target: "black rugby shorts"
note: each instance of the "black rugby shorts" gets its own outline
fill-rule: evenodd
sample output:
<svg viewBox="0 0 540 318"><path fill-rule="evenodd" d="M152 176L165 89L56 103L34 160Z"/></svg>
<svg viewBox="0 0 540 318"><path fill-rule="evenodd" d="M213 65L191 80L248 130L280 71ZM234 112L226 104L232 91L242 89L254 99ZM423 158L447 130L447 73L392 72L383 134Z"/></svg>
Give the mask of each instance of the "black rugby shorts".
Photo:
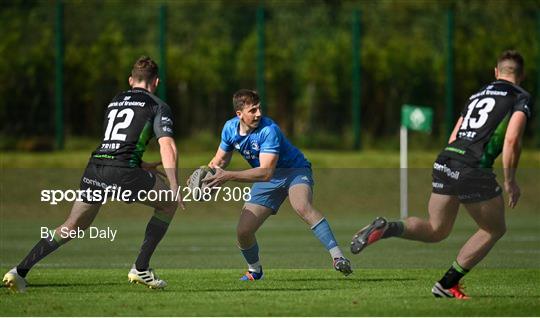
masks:
<svg viewBox="0 0 540 318"><path fill-rule="evenodd" d="M486 201L498 196L502 194L502 187L496 182L496 177L492 169L478 168L471 167L459 161L440 155L434 163L432 173L432 192L439 194L457 196L462 203L472 203Z"/></svg>
<svg viewBox="0 0 540 318"><path fill-rule="evenodd" d="M114 189L117 191L123 192L127 190L131 191L131 194L124 202L128 203L137 202L137 196L139 191L149 191L153 189L156 179L155 175L138 167L133 168L127 167L100 165L89 163L86 168L80 182L80 189L86 191L87 189L100 191L103 197L107 194L107 198L113 196L112 190L105 194L105 190L108 186L110 190ZM97 197L87 197L84 193L82 196L84 202L92 204L96 203ZM98 200L101 202L104 200Z"/></svg>

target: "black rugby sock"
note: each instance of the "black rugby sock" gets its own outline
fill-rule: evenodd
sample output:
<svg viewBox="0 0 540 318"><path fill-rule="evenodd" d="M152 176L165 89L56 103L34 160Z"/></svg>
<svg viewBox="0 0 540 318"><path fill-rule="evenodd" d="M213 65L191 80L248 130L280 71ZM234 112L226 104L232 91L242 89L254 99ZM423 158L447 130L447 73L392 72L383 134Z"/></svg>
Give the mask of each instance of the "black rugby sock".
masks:
<svg viewBox="0 0 540 318"><path fill-rule="evenodd" d="M168 223L164 217L157 218L155 214L150 220L148 224L146 229L145 236L140 252L135 263L135 266L138 271L144 271L148 270L149 266L149 262L151 257L155 250L158 244L164 236L168 228L170 219Z"/></svg>
<svg viewBox="0 0 540 318"><path fill-rule="evenodd" d="M388 227L385 231L382 236L382 238L386 238L395 236L399 236L398 237L402 235L404 231L404 222L402 221L396 221L394 222L390 222L388 223Z"/></svg>
<svg viewBox="0 0 540 318"><path fill-rule="evenodd" d="M38 242L31 250L28 254L20 263L16 268L19 275L25 278L31 268L42 259L58 248L61 244L54 239L48 238L41 238Z"/></svg>
<svg viewBox="0 0 540 318"><path fill-rule="evenodd" d="M469 271L469 270L462 267L456 262L458 261L454 261L454 262L450 268L444 275L439 282L443 288L447 289L453 287L457 284L459 283L460 279L466 275Z"/></svg>

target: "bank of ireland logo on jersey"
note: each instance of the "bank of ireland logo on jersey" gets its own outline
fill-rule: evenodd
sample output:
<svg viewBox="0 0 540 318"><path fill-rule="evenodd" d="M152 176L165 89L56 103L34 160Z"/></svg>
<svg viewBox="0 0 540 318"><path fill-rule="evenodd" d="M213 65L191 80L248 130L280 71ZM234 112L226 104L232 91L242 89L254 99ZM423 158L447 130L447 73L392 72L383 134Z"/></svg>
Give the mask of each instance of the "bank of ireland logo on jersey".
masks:
<svg viewBox="0 0 540 318"><path fill-rule="evenodd" d="M239 150L240 149L240 145L237 143L235 143L234 146L235 149Z"/></svg>

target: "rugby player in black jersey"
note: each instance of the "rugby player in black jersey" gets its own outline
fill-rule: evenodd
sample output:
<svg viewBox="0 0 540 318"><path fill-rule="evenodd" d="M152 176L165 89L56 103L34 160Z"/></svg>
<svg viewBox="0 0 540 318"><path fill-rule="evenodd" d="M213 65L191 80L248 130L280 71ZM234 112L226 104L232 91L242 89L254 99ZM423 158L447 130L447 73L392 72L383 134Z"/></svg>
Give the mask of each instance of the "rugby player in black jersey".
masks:
<svg viewBox="0 0 540 318"><path fill-rule="evenodd" d="M88 228L96 216L103 202L103 197L114 190L121 191L130 190L131 196L127 197L127 202L138 202L154 208L154 213L147 226L144 239L138 256L128 275L129 281L143 284L153 288L162 288L166 286L166 282L158 278L153 270L149 268L149 261L156 247L165 234L178 206L184 208L181 197L158 201L139 201L138 191L163 190L171 190L176 194L178 189L177 168L177 152L173 135L173 119L169 106L153 94L156 90L159 83L157 64L150 58L142 56L134 65L128 82L132 89L120 93L110 102L105 113L103 142L92 154L80 183L82 201L75 201L68 219L46 238L42 238L18 265L5 274L3 281L5 285L15 292L24 292L27 284L25 279L32 266L72 238L64 234L69 231ZM155 174L162 174L155 169L162 163L146 163L142 161L142 156L149 141L154 135L159 143L162 162L169 184ZM102 193L97 196L96 191Z"/></svg>
<svg viewBox="0 0 540 318"><path fill-rule="evenodd" d="M463 204L478 226L477 232L465 243L451 267L433 287L431 292L437 297L467 299L459 283L461 278L483 259L494 245L504 234L506 229L502 191L491 168L495 159L502 151L502 161L504 172L504 189L508 195L508 206L514 209L520 196L520 190L515 175L521 151L521 140L527 120L531 118L531 99L529 93L518 86L523 79L524 65L523 57L517 51L505 51L500 56L494 71L496 80L486 85L469 97L452 133L448 144L439 155L433 166L432 192L428 207L429 213L428 220L415 217L409 217L403 220L392 222L380 217L354 235L351 244L351 252L357 254L367 246L382 238L395 237L426 242L438 242L446 238L451 232L460 204Z"/></svg>

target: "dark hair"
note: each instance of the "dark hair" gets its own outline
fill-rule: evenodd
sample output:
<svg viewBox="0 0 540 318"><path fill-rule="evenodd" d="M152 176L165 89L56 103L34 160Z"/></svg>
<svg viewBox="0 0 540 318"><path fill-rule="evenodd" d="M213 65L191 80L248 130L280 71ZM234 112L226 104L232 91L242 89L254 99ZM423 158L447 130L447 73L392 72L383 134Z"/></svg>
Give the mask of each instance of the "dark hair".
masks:
<svg viewBox="0 0 540 318"><path fill-rule="evenodd" d="M243 89L239 89L233 96L233 106L235 111L240 111L246 106L251 105L255 105L259 104L260 100L259 96L257 92L253 90Z"/></svg>
<svg viewBox="0 0 540 318"><path fill-rule="evenodd" d="M524 60L522 56L518 51L512 50L505 50L499 57L497 61L497 67L501 73L506 74L512 74L518 77L523 76L524 66ZM506 63L504 62L509 61L513 63Z"/></svg>
<svg viewBox="0 0 540 318"><path fill-rule="evenodd" d="M149 83L155 79L158 75L158 67L157 63L147 56L142 56L134 64L131 72L131 76L135 81L140 82L144 82Z"/></svg>

